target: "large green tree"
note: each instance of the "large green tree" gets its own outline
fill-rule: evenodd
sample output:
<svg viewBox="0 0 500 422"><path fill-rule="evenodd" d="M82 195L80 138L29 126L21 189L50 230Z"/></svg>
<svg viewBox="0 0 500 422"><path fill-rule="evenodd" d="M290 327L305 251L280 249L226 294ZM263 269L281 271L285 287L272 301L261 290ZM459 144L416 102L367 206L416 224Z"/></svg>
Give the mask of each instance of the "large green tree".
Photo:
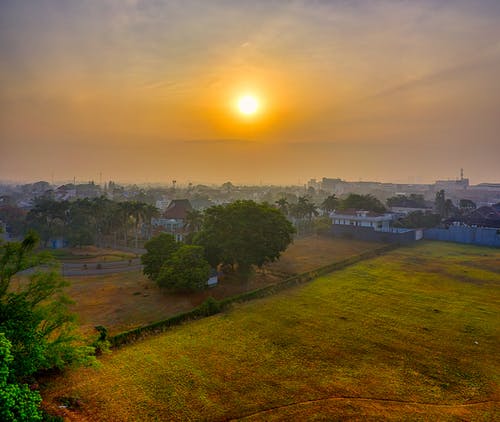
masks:
<svg viewBox="0 0 500 422"><path fill-rule="evenodd" d="M220 264L236 267L242 273L247 273L253 265L261 266L265 263L275 261L292 241L294 230L292 225L279 210L267 204L261 204L248 200L242 200L223 206L215 206L206 210L202 228L196 237L195 242L205 248L208 262L214 267Z"/></svg>
<svg viewBox="0 0 500 422"><path fill-rule="evenodd" d="M201 290L205 288L210 274L210 266L206 260L204 255L204 251L201 246L189 245L182 245L179 249L174 252L163 264L157 279L159 286L175 291L188 291L188 292Z"/></svg>
<svg viewBox="0 0 500 422"><path fill-rule="evenodd" d="M143 267L143 273L148 276L152 280L157 280L163 265L172 255L178 249L180 245L171 234L162 233L145 243L146 253L141 256L141 260Z"/></svg>

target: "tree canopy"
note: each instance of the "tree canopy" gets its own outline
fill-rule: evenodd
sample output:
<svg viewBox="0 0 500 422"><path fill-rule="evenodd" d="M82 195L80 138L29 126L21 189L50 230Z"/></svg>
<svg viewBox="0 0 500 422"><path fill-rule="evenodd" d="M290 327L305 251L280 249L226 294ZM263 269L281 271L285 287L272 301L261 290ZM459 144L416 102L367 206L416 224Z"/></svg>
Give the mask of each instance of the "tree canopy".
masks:
<svg viewBox="0 0 500 422"><path fill-rule="evenodd" d="M259 204L250 200L240 200L224 206L217 206L207 209L202 227L195 239L195 243L204 246L208 262L215 267L220 264L235 266L242 272L248 271L252 265L262 266L264 263L276 260L292 241L294 230L292 225L279 210L267 204Z"/></svg>
<svg viewBox="0 0 500 422"><path fill-rule="evenodd" d="M204 250L202 246L188 245L182 245L169 258L164 261L157 279L159 286L176 291L197 291L205 288L210 274L210 266L204 256Z"/></svg>
<svg viewBox="0 0 500 422"><path fill-rule="evenodd" d="M340 205L340 209L348 209L352 208L358 210L362 210L371 211L379 213L383 213L387 210L382 203L374 196L370 194L363 195L352 193L350 193L346 198L341 201Z"/></svg>
<svg viewBox="0 0 500 422"><path fill-rule="evenodd" d="M143 273L148 276L151 280L157 280L163 265L180 246L176 241L173 235L165 233L162 233L146 242L144 246L147 252L141 256L141 260L143 267Z"/></svg>
<svg viewBox="0 0 500 422"><path fill-rule="evenodd" d="M410 194L409 196L403 195L399 195L388 198L386 202L389 207L398 207L419 208L426 208L426 202L423 195L419 194Z"/></svg>

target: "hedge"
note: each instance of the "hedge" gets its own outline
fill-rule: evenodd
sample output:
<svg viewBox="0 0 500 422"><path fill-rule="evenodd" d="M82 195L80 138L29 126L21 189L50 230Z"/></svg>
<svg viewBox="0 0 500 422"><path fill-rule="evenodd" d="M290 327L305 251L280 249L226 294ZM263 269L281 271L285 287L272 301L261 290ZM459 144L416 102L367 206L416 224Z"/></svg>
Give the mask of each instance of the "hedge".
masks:
<svg viewBox="0 0 500 422"><path fill-rule="evenodd" d="M199 306L189 311L177 314L166 319L117 334L108 338L110 345L114 348L134 342L148 334L164 332L171 327L179 325L185 322L202 318L219 313L227 309L234 303L244 302L272 295L281 291L310 281L320 276L328 274L354 264L363 260L369 259L385 253L397 248L399 244L391 244L372 250L366 251L354 256L344 259L308 272L293 276L275 284L226 298L219 301L210 297Z"/></svg>

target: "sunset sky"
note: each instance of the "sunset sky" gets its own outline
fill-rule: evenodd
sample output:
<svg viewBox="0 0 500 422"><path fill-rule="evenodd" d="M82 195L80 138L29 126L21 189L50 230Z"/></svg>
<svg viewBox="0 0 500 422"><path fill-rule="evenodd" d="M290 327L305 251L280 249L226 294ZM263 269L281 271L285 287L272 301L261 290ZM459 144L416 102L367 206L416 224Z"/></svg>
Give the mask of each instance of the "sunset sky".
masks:
<svg viewBox="0 0 500 422"><path fill-rule="evenodd" d="M339 177L349 180L424 182L457 177L462 166L472 183L500 182L500 0L340 1L208 1L58 0L0 1L0 180L98 180L100 172L104 180L131 182L168 182L172 180L212 183L303 183L310 178ZM238 109L238 99L244 95L253 95L260 105L254 114L244 115Z"/></svg>

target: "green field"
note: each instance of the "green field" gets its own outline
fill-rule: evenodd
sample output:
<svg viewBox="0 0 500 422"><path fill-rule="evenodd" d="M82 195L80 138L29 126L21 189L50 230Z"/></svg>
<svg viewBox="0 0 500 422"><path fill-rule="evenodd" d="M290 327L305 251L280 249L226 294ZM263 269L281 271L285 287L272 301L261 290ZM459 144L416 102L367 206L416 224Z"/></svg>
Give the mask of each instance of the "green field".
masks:
<svg viewBox="0 0 500 422"><path fill-rule="evenodd" d="M331 420L346 418L408 420L493 420L499 418L500 268L500 250L434 242L422 242L416 246L402 248L381 257L363 262L271 297L236 306L226 313L181 326L104 356L101 367L74 370L48 381L43 391L46 408L71 420L108 421L181 420L223 420L242 418L253 420ZM73 406L65 410L58 407L69 399Z"/></svg>

